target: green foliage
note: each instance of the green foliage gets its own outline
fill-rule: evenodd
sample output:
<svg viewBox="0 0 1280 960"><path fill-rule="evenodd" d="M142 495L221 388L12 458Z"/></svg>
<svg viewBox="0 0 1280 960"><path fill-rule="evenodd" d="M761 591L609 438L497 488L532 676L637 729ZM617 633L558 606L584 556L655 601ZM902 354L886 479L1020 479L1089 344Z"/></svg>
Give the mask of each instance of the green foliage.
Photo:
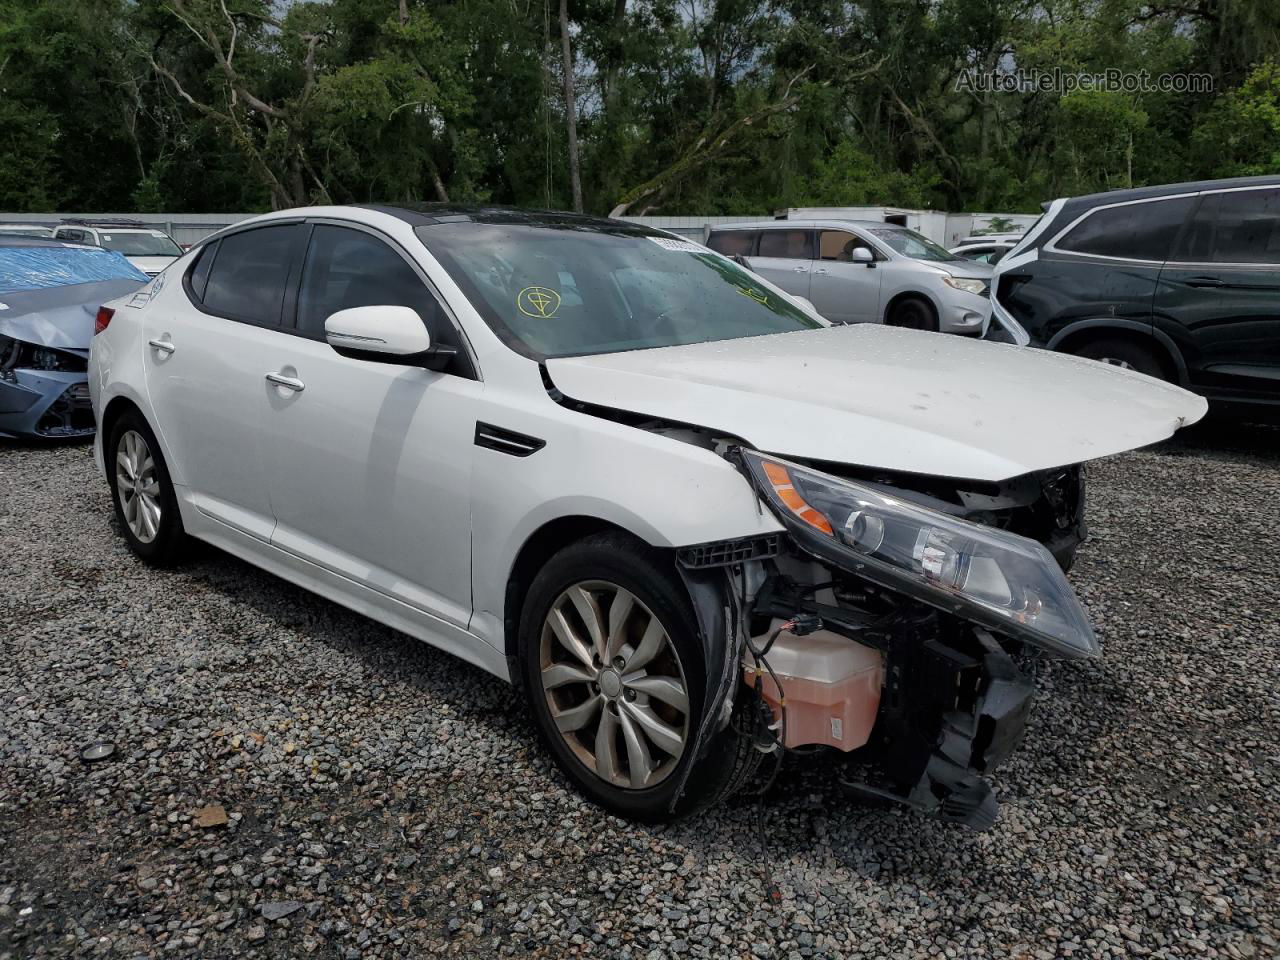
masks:
<svg viewBox="0 0 1280 960"><path fill-rule="evenodd" d="M1195 146L1205 170L1212 176L1241 176L1280 173L1280 66L1269 60L1256 67L1239 89L1231 91L1219 99L1195 132Z"/></svg>
<svg viewBox="0 0 1280 960"><path fill-rule="evenodd" d="M760 214L792 205L878 205L1033 212L1054 196L1195 177L1280 172L1280 6L1246 0L1164 8L1136 0L881 0L860 5L826 0L569 0L583 185L587 208L601 214L628 200L630 213ZM570 203L557 0L407 0L403 23L400 0L0 0L0 209L248 210L312 202L455 200L565 208ZM1074 72L1147 70L1148 75L1204 73L1214 80L1213 94L1084 89L992 92L957 85L963 72L1057 69Z"/></svg>

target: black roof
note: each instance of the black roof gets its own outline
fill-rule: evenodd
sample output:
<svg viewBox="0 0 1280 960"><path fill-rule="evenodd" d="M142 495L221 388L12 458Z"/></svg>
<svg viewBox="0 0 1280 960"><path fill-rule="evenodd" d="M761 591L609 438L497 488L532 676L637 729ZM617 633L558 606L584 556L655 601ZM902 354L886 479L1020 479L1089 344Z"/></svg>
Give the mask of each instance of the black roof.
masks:
<svg viewBox="0 0 1280 960"><path fill-rule="evenodd" d="M1260 176L1186 182L1115 190L1069 198L1064 208L1073 211L1100 205L1219 189L1254 186L1280 186L1280 174Z"/></svg>
<svg viewBox="0 0 1280 960"><path fill-rule="evenodd" d="M620 220L561 211L519 209L510 207L445 203L421 203L396 205L364 204L357 206L396 217L414 226L466 222L535 226L591 230L606 232L626 231L644 235L660 235L661 231L638 224Z"/></svg>

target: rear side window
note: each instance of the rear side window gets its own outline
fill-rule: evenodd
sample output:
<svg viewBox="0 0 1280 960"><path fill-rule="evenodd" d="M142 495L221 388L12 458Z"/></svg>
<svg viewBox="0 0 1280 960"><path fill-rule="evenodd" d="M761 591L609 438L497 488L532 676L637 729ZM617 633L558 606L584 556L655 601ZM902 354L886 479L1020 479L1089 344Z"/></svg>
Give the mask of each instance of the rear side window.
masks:
<svg viewBox="0 0 1280 960"><path fill-rule="evenodd" d="M456 346L450 324L444 320L439 305L429 288L407 262L383 240L362 231L330 225L317 225L314 230L299 290L297 328L300 333L323 340L325 320L335 312L354 307L382 305L405 306L415 310L423 321L433 341Z"/></svg>
<svg viewBox="0 0 1280 960"><path fill-rule="evenodd" d="M708 242L709 248L729 257L737 255L750 256L753 252L754 241L757 234L753 231L713 231L710 236Z"/></svg>
<svg viewBox="0 0 1280 960"><path fill-rule="evenodd" d="M1180 245L1177 260L1193 262L1280 264L1280 190L1270 189L1219 193L1205 195Z"/></svg>
<svg viewBox="0 0 1280 960"><path fill-rule="evenodd" d="M1056 244L1058 250L1116 258L1163 262L1168 258L1170 249L1194 203L1194 198L1184 197L1096 209Z"/></svg>
<svg viewBox="0 0 1280 960"><path fill-rule="evenodd" d="M288 278L306 227L301 224L286 224L262 227L232 234L221 239L208 276L203 302L208 311L233 319L264 325L279 326Z"/></svg>
<svg viewBox="0 0 1280 960"><path fill-rule="evenodd" d="M809 260L813 258L811 247L811 230L766 230L761 232L758 256L763 257Z"/></svg>

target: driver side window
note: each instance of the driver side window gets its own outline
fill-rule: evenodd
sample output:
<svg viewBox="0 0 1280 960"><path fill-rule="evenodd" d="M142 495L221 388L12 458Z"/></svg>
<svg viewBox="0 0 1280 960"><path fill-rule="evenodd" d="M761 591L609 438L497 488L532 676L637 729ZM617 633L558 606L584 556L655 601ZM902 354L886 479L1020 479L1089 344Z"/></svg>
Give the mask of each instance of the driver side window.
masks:
<svg viewBox="0 0 1280 960"><path fill-rule="evenodd" d="M354 307L383 305L406 306L418 313L434 342L453 344L449 323L443 319L438 302L423 281L406 261L385 242L360 230L322 224L314 228L299 290L296 329L304 335L316 339L324 339L326 318L338 311Z"/></svg>
<svg viewBox="0 0 1280 960"><path fill-rule="evenodd" d="M870 246L851 233L841 231L822 231L820 235L819 248L819 259L826 261L852 262L851 251L858 246Z"/></svg>

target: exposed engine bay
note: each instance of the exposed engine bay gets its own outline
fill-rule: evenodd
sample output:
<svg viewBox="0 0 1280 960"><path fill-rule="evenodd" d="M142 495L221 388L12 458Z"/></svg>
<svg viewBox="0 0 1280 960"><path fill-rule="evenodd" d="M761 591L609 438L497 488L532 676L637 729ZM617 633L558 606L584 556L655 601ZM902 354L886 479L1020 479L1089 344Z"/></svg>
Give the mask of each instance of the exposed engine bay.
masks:
<svg viewBox="0 0 1280 960"><path fill-rule="evenodd" d="M1031 474L994 485L839 469L852 483L843 521L824 484L838 473L829 463L811 476L799 467L737 447L726 454L741 466L790 533L684 548L677 555L704 628L732 642L707 643L708 670L708 733L734 721L765 755L825 752L844 766L841 782L852 794L902 802L929 816L983 830L994 825L999 805L986 778L1022 741L1034 691L1034 663L1041 657L1094 657L1097 644L1063 576L1085 534L1083 472L1079 465ZM1017 547L1033 537L1041 546L1010 557L979 537L982 525L1015 534ZM958 521L944 529L914 507ZM725 605L727 614L712 614L711 604Z"/></svg>

